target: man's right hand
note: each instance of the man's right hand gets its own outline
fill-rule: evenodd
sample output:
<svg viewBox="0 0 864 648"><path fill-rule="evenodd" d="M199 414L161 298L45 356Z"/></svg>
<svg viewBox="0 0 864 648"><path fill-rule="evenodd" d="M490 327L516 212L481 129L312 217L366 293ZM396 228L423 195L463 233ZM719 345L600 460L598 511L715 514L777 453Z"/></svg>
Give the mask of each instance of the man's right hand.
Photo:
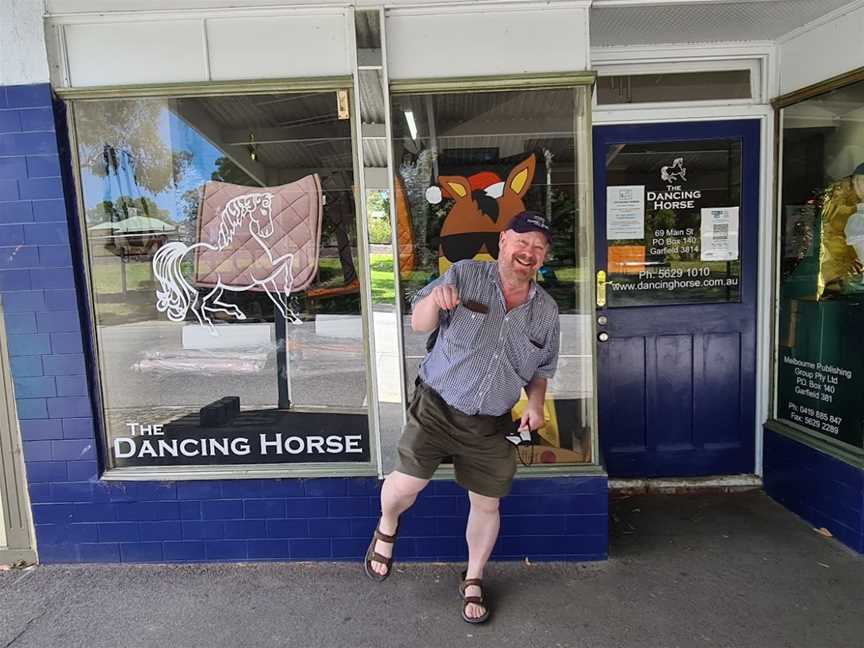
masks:
<svg viewBox="0 0 864 648"><path fill-rule="evenodd" d="M439 324L439 314L441 310L452 310L460 303L457 287L451 284L438 285L425 297L416 304L412 313L411 324L414 331L420 333L428 333L434 330Z"/></svg>
<svg viewBox="0 0 864 648"><path fill-rule="evenodd" d="M436 287L430 294L433 302L437 305L439 309L448 310L454 309L460 302L458 290L453 284L445 284Z"/></svg>

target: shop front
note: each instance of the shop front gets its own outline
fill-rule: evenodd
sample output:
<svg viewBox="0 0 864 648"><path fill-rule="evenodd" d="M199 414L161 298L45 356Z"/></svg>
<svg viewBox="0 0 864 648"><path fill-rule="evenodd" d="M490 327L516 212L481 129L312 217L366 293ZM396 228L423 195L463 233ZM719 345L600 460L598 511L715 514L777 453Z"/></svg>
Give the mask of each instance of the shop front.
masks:
<svg viewBox="0 0 864 648"><path fill-rule="evenodd" d="M311 559L360 559L377 521L379 480L394 467L396 444L428 339L410 331L410 304L414 294L460 259L496 260L498 236L512 216L527 208L543 213L554 225L551 255L537 280L558 302L563 332L558 374L548 390L544 426L531 446L519 449L520 467L513 493L504 504L498 559L604 559L607 551L607 491L595 426L590 110L594 74L587 71L587 41L573 48L571 29L587 21L587 10L579 3L550 10L520 5L492 20L470 7L453 7L445 16L419 9L274 8L164 15L150 21L135 13L51 16L44 23L53 85L31 86L28 110L41 110L54 126L52 155L62 174L44 202L42 259L51 264L54 285L42 285L29 342L47 344L23 354L48 391L24 394L19 365L19 405L47 408L22 422L39 557L43 562ZM398 552L403 559L463 559L467 500L445 464L404 522ZM562 53L551 59L540 52L489 61L478 54L486 48L504 49L499 26L516 21L542 29ZM414 56L420 33L429 52L448 52L453 61ZM140 44L155 39L165 45L142 60ZM453 20L476 35L473 42L456 38Z"/></svg>
<svg viewBox="0 0 864 648"><path fill-rule="evenodd" d="M765 481L770 493L799 512L778 476L778 448L827 448L845 467L860 460L861 432L853 348L858 260L855 192L864 181L852 114L837 129L836 110L857 102L854 83L831 91L832 104L783 102L778 125L768 99L777 95L775 45L731 43L743 25L716 30L722 45L658 47L621 42L616 3L475 3L221 7L160 11L144 5L109 11L93 0L51 0L47 16L17 17L31 27L18 76L5 75L0 107L0 200L3 304L38 555L41 562L124 561L360 560L378 520L380 480L395 467L397 444L422 359L433 340L409 327L413 295L460 260L496 261L499 235L514 214L530 208L552 223L551 251L536 281L559 305L561 336L558 368L544 403L545 424L519 454L513 493L504 500L496 559L601 560L607 556L608 478L723 477L741 485ZM396 556L410 560L463 560L467 499L445 463L403 522ZM644 32L663 38L676 10L653 6ZM771 309L773 248L778 247L776 330ZM783 194L775 227L772 186L776 174ZM782 140L781 173L774 174L774 132ZM774 15L762 1L763 27Z"/></svg>

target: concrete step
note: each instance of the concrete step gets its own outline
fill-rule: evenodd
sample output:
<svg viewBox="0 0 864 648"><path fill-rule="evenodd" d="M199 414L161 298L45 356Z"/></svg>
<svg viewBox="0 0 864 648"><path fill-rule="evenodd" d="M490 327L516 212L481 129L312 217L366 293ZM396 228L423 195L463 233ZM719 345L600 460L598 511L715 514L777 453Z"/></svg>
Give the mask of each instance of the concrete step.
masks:
<svg viewBox="0 0 864 648"><path fill-rule="evenodd" d="M741 492L762 489L762 478L752 474L677 478L629 478L625 479L609 478L609 492L618 495L651 494L665 494Z"/></svg>

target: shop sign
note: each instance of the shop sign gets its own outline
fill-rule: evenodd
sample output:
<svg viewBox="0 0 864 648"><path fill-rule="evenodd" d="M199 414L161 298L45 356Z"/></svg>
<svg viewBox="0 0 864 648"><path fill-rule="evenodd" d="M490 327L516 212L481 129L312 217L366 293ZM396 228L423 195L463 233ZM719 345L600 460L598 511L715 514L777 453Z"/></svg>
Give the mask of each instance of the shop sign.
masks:
<svg viewBox="0 0 864 648"><path fill-rule="evenodd" d="M843 366L797 358L787 352L781 356L779 395L780 409L779 416L810 430L862 448L862 427L860 417L860 396L862 389L859 372Z"/></svg>
<svg viewBox="0 0 864 648"><path fill-rule="evenodd" d="M782 299L780 313L780 345L778 351L778 417L789 421L809 430L859 448L864 447L864 419L861 412L861 395L864 391L864 357L857 351L857 333L864 324L864 317L858 304L841 301L817 301L801 299Z"/></svg>
<svg viewBox="0 0 864 648"><path fill-rule="evenodd" d="M275 410L242 413L228 424L203 427L198 416L190 416L164 424L126 422L126 434L113 437L110 452L115 466L158 466L244 464L368 462L370 458L368 419L365 414L300 412Z"/></svg>

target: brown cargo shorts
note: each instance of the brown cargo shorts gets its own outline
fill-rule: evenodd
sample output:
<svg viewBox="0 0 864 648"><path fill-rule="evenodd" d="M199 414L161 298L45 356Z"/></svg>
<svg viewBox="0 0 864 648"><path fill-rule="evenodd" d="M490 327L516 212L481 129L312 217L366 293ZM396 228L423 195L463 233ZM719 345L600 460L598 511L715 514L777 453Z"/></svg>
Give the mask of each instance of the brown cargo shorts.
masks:
<svg viewBox="0 0 864 648"><path fill-rule="evenodd" d="M453 457L456 482L470 491L489 497L500 498L508 494L516 471L516 449L504 436L512 426L512 420L509 412L501 416L468 415L448 405L439 394L422 382L417 387L408 409L407 421L398 445L399 460L396 467L397 471L422 479L430 479L443 459Z"/></svg>

